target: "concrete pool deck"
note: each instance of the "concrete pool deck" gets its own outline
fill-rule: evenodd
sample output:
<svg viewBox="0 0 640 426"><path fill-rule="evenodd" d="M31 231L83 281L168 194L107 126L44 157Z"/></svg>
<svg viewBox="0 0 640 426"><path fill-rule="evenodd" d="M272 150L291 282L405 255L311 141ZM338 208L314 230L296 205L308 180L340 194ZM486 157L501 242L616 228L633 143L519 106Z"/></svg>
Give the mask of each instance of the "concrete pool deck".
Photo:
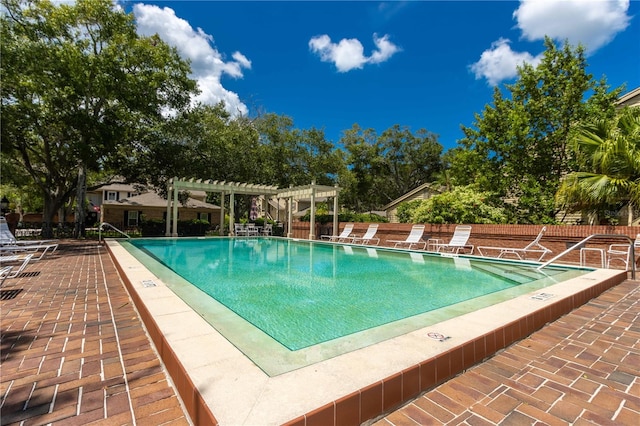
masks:
<svg viewBox="0 0 640 426"><path fill-rule="evenodd" d="M426 330L344 355L338 364L327 361L271 379L265 375L224 339L200 328L207 323L172 301L167 288L143 286L145 281L157 279L133 264L119 267L139 276L129 278L134 301L146 293L151 304L136 312L104 246L89 243L64 247L60 255L32 264L21 278L7 280L2 288L2 425L26 420L37 424L65 419L65 424L88 424L87 411L107 422L128 418L121 423L162 423L148 416L175 416L172 421L188 423L173 389L197 388L199 395L185 394L183 406L203 424L210 420L225 424L356 424L368 420L371 413L387 411L414 397L420 397L378 422L382 424L422 424L478 417L492 423L500 414L504 420L545 414L566 424L564 405L593 422L602 417L625 425L625 419L637 419L640 407L638 373L639 357L638 282L626 281L496 356L421 396L422 380L439 380L428 377L431 365L435 372L455 369L454 362L468 367L485 358L474 355L480 341L485 352L514 338L514 325L500 329L501 343L491 321L481 314L469 321L483 337L473 339L473 352L455 349L472 327L442 324L433 330L451 337L443 342L426 337ZM514 310L523 311L529 303L533 312L517 325L542 326L564 294L560 288L550 300L525 300ZM551 404L546 411L529 401L524 405L511 403L526 386L538 392L527 396ZM187 370L189 377L178 378L172 387L163 370ZM156 326L147 326L148 334L140 321L152 313ZM433 354L449 352L436 363L425 363ZM105 340L99 346L88 345L90 335ZM148 337L153 339L164 364L153 350ZM583 373L571 382L567 382L575 370ZM562 394L555 405L547 401L557 394ZM577 357L562 364L562 355ZM94 374L89 374L88 362L78 360L91 360ZM244 382L231 390L230 382ZM195 407L210 407L209 413ZM574 288L589 283L573 283ZM577 353L579 345L589 345ZM533 366L544 370L532 372ZM83 401L91 395L91 403Z"/></svg>

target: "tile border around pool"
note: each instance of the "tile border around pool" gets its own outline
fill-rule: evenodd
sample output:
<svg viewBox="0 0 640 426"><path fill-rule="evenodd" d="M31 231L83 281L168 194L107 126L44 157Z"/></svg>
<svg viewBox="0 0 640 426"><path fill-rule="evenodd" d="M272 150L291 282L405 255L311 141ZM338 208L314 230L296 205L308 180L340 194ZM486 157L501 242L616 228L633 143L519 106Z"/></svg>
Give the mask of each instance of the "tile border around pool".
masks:
<svg viewBox="0 0 640 426"><path fill-rule="evenodd" d="M332 360L275 378L269 378L256 367L215 331L160 283L152 289L142 286L144 280L159 281L115 241L107 241L106 245L152 339L194 423L199 425L216 424L251 424L260 419L263 424L288 424L292 425L333 424L337 425L360 424L392 410L409 400L447 380L503 348L535 331L626 279L625 271L598 270L584 276L544 289L555 296L550 299L534 301L524 296L453 319L340 357L349 358L347 362ZM216 360L203 359L192 353L193 338L203 347L219 349ZM425 336L426 332L435 330L454 337L443 342L429 341ZM244 379L252 381L251 386L238 384L239 389L215 389L218 385L223 387ZM238 371L227 371L234 377L224 378L229 366L238 367ZM175 321L188 329L176 332ZM374 379L369 373L372 367L379 371ZM504 310L515 320L504 321ZM459 329L460 319L465 322L465 330ZM383 358L368 365L371 357ZM398 352L405 352L404 357L399 357ZM340 378L352 385L340 383Z"/></svg>

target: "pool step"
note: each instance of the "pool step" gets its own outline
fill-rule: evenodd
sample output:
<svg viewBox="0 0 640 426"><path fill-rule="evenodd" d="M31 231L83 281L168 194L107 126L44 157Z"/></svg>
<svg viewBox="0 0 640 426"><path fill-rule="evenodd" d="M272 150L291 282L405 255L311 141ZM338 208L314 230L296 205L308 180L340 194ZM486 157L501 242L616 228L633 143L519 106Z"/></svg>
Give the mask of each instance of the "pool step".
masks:
<svg viewBox="0 0 640 426"><path fill-rule="evenodd" d="M507 264L491 264L483 262L473 262L472 260L471 264L474 269L481 270L490 274L512 282L516 284L523 284L528 283L534 280L542 279L548 277L553 277L562 273L565 271L549 269L542 272L537 270L533 267L524 269L520 264L516 269L514 266Z"/></svg>

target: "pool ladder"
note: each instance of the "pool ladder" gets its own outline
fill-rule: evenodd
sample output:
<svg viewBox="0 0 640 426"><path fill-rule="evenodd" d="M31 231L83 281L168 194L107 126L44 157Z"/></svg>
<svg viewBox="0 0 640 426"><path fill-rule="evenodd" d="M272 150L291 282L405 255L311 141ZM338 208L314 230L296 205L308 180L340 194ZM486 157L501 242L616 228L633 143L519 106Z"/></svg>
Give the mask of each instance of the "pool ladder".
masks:
<svg viewBox="0 0 640 426"><path fill-rule="evenodd" d="M624 239L629 242L631 250L629 259L630 259L629 263L631 263L631 278L635 281L636 272L635 253L635 249L634 240L627 235L615 234L593 234L576 243L578 244L573 245L553 258L537 267L536 269L539 270L549 265L565 255L575 249L580 249L585 247L586 243L590 240L594 238L606 238L610 239L615 238L619 238Z"/></svg>

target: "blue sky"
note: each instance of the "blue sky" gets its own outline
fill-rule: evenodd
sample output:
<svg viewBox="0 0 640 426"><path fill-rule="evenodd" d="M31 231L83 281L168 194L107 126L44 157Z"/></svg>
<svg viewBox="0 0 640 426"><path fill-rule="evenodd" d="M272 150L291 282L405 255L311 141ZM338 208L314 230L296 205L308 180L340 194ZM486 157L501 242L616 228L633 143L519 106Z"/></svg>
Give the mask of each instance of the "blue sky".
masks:
<svg viewBox="0 0 640 426"><path fill-rule="evenodd" d="M145 35L157 33L192 62L193 78L197 79L202 92L198 100L207 103L226 102L230 111L254 116L259 112L270 112L290 116L296 128L305 129L313 127L324 129L327 139L337 144L343 132L357 123L362 128L373 128L379 133L396 124L409 127L413 132L423 128L437 135L445 150L456 146L462 135L460 125L472 126L475 117L492 99L493 87L514 81L516 65L524 61L535 64L542 51L544 34L561 41L567 39L573 44L582 43L587 49L588 70L597 80L604 75L612 89L625 83L627 92L640 85L640 0L527 0L523 1L393 1L389 2L295 1L184 1L126 2L124 7L135 15L139 33Z"/></svg>

